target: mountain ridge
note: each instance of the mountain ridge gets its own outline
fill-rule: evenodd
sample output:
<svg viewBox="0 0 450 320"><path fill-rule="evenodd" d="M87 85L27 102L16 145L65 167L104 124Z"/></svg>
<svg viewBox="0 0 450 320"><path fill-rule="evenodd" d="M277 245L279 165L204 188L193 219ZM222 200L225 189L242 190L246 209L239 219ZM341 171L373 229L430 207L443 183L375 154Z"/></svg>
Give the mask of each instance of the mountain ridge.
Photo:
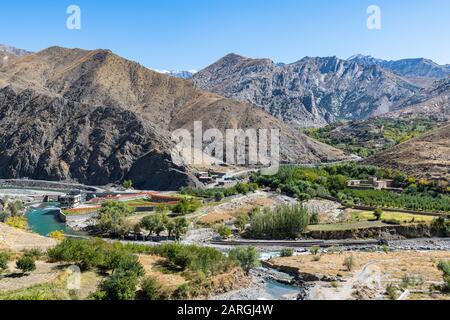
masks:
<svg viewBox="0 0 450 320"><path fill-rule="evenodd" d="M352 61L342 60L336 57L306 57L293 63L284 65L276 64L271 59L253 59L234 54L228 54L211 65L195 74L191 81L201 88L240 101L257 105L277 117L298 126L322 126L340 119L363 119L391 111L401 100L413 96L420 89L396 75L375 65L365 66Z"/></svg>
<svg viewBox="0 0 450 320"><path fill-rule="evenodd" d="M168 157L173 144L170 139L170 131L182 128L191 129L195 121L203 121L204 129L215 128L220 130L256 128L280 129L280 145L282 162L318 164L322 162L340 161L349 158L343 152L309 138L254 106L225 98L216 94L200 90L188 81L172 77L152 71L135 62L124 59L107 50L88 50L51 47L39 52L15 59L10 63L0 67L0 88L5 91L5 98L0 99L0 108L11 115L2 118L4 129L0 140L5 142L0 149L0 172L7 178L17 178L26 176L49 179L75 179L92 183L117 182L121 179L132 177L138 181L137 186L148 188L168 189L182 185L197 185L190 166L177 167ZM28 127L24 125L15 128L21 120L29 118L32 108L41 113L45 113L45 106L52 106L54 102L58 106L47 118L58 119L58 110L68 111L73 107L75 114L82 114L82 124L86 122L94 124L86 130L95 138L106 141L99 150L94 138L81 147L70 138L81 139L83 133L77 131L76 119L66 118L55 123L61 133L60 141L69 141L70 143L52 143L53 139L43 144L38 140L32 140L26 151L20 149L20 143L6 133L10 131ZM38 132L34 135L51 138L53 130L44 119L38 117L29 123ZM90 118L92 110L107 110L105 118L112 128L118 127L119 132L108 133L106 127ZM150 149L143 150L133 142L134 133L143 137ZM180 184L171 184L160 181L171 178L167 173L175 170L179 175ZM95 178L95 171L88 171L92 167L99 168L103 162L108 169L102 170L104 181L99 177ZM134 129L127 135L119 133L127 130L132 122L145 129ZM13 159L31 158L36 160L25 165ZM8 147L16 151L17 157L8 154ZM20 93L33 92L31 100ZM11 106L24 111L11 113ZM145 177L136 176L139 167ZM64 123L68 124L72 131L64 130ZM68 146L68 150L62 153L61 145ZM76 158L73 154L84 154L84 158ZM59 165L59 159L63 159L67 165ZM159 170L142 169L147 166L154 167ZM13 93L4 88L14 87ZM88 161L87 165L79 166L83 161ZM52 159L47 162L35 159ZM123 122L122 116L131 120ZM156 166L157 159L163 163ZM92 156L91 149L96 150ZM67 160L65 154L71 155ZM123 149L127 144L131 147ZM23 104L29 108L23 109ZM115 170L120 174L114 175Z"/></svg>

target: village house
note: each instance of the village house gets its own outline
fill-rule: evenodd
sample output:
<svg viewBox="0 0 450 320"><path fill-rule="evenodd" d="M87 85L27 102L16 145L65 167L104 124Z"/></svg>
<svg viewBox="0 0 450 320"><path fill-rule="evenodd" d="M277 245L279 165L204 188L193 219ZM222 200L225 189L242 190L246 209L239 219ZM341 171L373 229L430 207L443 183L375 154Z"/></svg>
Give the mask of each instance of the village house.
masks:
<svg viewBox="0 0 450 320"><path fill-rule="evenodd" d="M396 188L395 189L394 180L386 179L379 179L376 177L371 176L366 180L350 180L348 183L348 187L352 189L366 189L383 190L402 191L402 189Z"/></svg>
<svg viewBox="0 0 450 320"><path fill-rule="evenodd" d="M72 191L68 194L63 196L59 196L58 199L59 204L60 202L60 207L63 209L68 209L75 208L81 205L82 197L81 191Z"/></svg>

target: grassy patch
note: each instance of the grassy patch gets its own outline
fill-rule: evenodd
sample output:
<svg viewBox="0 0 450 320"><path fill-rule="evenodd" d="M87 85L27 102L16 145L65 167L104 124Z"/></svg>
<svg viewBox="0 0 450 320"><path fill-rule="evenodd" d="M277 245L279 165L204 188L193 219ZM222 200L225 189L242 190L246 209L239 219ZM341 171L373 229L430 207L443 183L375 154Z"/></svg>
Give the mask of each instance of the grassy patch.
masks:
<svg viewBox="0 0 450 320"><path fill-rule="evenodd" d="M436 218L432 216L416 215L406 213L398 212L383 212L382 216L382 220L396 220L402 223L430 223ZM357 221L372 221L375 217L373 211L353 211L352 214L352 220Z"/></svg>
<svg viewBox="0 0 450 320"><path fill-rule="evenodd" d="M10 292L4 292L0 293L0 300L69 300L70 296L68 292L61 283L51 283L49 284L39 284L31 287Z"/></svg>

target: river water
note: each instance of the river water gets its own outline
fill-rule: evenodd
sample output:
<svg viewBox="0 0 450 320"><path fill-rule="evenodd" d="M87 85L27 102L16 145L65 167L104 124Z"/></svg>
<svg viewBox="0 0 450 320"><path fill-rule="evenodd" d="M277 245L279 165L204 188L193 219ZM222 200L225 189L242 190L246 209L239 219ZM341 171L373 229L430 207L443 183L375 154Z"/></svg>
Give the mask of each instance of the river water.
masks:
<svg viewBox="0 0 450 320"><path fill-rule="evenodd" d="M54 231L61 231L66 234L71 234L75 235L76 233L72 230L66 226L66 224L59 221L56 216L56 212L59 211L59 203L46 203L36 207L30 208L27 213L27 218L29 227L32 231L41 235L46 236L50 233Z"/></svg>
<svg viewBox="0 0 450 320"><path fill-rule="evenodd" d="M293 295L298 294L300 293L300 289L294 286L280 283L274 280L266 280L265 283L265 292L270 298L275 299L282 299L288 296L292 297Z"/></svg>

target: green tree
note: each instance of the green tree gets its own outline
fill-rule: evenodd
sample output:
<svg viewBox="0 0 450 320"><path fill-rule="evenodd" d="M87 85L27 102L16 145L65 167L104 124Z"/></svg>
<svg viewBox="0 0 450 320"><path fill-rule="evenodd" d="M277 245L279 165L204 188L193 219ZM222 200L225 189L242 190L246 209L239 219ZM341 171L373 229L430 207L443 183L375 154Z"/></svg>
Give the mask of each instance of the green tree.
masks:
<svg viewBox="0 0 450 320"><path fill-rule="evenodd" d="M173 232L176 239L179 240L180 240L183 235L186 234L189 225L188 224L187 219L183 217L179 217L174 220L174 224L175 224Z"/></svg>
<svg viewBox="0 0 450 320"><path fill-rule="evenodd" d="M182 215L183 215L195 212L197 209L201 207L201 202L197 199L187 199L183 198L180 202L173 207L172 211L177 214Z"/></svg>
<svg viewBox="0 0 450 320"><path fill-rule="evenodd" d="M331 190L336 190L336 191L345 189L347 186L348 180L346 176L342 175L333 175L328 178L328 188Z"/></svg>
<svg viewBox="0 0 450 320"><path fill-rule="evenodd" d="M102 204L102 207L99 211L98 215L96 219L96 227L102 232L113 236L117 236L121 237L133 230L132 225L128 222L127 217L133 213L134 209L129 207L125 204L121 202L115 202L109 201Z"/></svg>
<svg viewBox="0 0 450 320"><path fill-rule="evenodd" d="M159 237L162 232L165 231L167 226L169 222L169 218L164 214L153 214L143 218L141 221L141 226L147 230L148 231L150 236L154 233Z"/></svg>
<svg viewBox="0 0 450 320"><path fill-rule="evenodd" d="M134 300L136 293L136 289L138 282L138 276L133 272L119 270L101 282L99 286L99 291L93 297L99 300Z"/></svg>
<svg viewBox="0 0 450 320"><path fill-rule="evenodd" d="M251 218L250 227L247 231L252 237L267 239L294 239L301 235L308 225L309 219L309 213L302 205L282 206L278 206L274 208L266 208L261 212L254 213Z"/></svg>
<svg viewBox="0 0 450 320"><path fill-rule="evenodd" d="M113 250L106 250L104 254L104 261L102 264L103 269L112 271L113 273L117 270L126 270L134 273L139 276L141 276L145 273L142 266L139 261L138 257L123 250L117 250L111 249Z"/></svg>
<svg viewBox="0 0 450 320"><path fill-rule="evenodd" d="M173 221L172 219L167 222L166 227L168 233L168 237L171 238L172 238L173 234L174 231L176 226L174 220Z"/></svg>
<svg viewBox="0 0 450 320"><path fill-rule="evenodd" d="M230 258L236 260L244 271L248 274L249 274L250 270L259 266L260 260L260 255L257 249L253 247L240 247L242 248L237 248L233 250L229 253Z"/></svg>
<svg viewBox="0 0 450 320"><path fill-rule="evenodd" d="M32 257L28 256L24 256L17 260L16 263L16 267L21 270L23 274L36 270L36 266L35 261Z"/></svg>
<svg viewBox="0 0 450 320"><path fill-rule="evenodd" d="M169 213L170 210L168 206L166 205L159 205L158 207L157 205L155 212L161 214L165 214Z"/></svg>

